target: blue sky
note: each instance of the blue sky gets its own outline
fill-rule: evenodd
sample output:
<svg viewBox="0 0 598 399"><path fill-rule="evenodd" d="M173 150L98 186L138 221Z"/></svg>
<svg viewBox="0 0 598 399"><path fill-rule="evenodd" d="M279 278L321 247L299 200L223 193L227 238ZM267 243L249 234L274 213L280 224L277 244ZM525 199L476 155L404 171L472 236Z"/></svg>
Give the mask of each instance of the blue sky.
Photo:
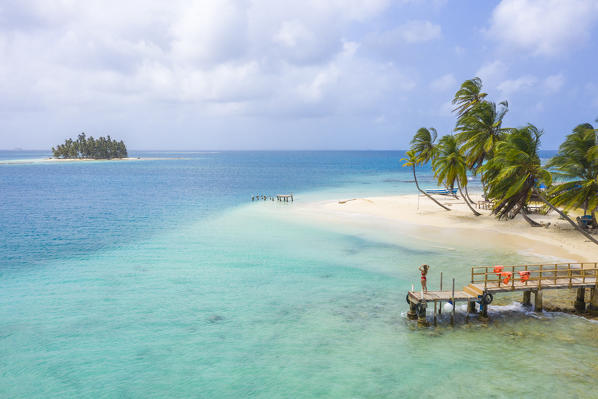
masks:
<svg viewBox="0 0 598 399"><path fill-rule="evenodd" d="M106 134L123 139L133 149L204 149L208 150L279 149L404 149L419 126L436 127L441 134L450 133L456 122L449 102L462 80L480 75L492 101L509 100L508 126L519 126L530 122L544 129L543 149L555 149L575 125L598 119L598 0L514 0L486 1L452 0L313 0L291 1L269 0L129 1L3 0L0 9L0 148L45 149L82 131L95 136Z"/></svg>

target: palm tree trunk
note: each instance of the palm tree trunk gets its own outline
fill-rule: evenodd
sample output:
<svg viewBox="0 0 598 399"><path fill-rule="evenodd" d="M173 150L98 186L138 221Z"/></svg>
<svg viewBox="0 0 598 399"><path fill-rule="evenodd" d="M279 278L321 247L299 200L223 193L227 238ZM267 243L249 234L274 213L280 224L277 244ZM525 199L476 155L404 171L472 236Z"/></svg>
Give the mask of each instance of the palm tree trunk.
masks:
<svg viewBox="0 0 598 399"><path fill-rule="evenodd" d="M587 198L584 202L584 216L586 216L587 212L588 202Z"/></svg>
<svg viewBox="0 0 598 399"><path fill-rule="evenodd" d="M525 207L522 207L520 212L525 221L529 223L532 227L542 227L542 224L535 221L528 217Z"/></svg>
<svg viewBox="0 0 598 399"><path fill-rule="evenodd" d="M488 200L487 197L487 189L483 179L481 179L481 182L483 190L483 198L486 202Z"/></svg>
<svg viewBox="0 0 598 399"><path fill-rule="evenodd" d="M423 194L433 201L438 205L448 211L452 210L451 209L442 204L435 199L430 195L421 189L418 183L415 170L415 165L412 165L412 169L415 183L418 190Z"/></svg>
<svg viewBox="0 0 598 399"><path fill-rule="evenodd" d="M469 196L468 192L467 185L465 185L464 188L465 195L466 197L473 206L474 203Z"/></svg>
<svg viewBox="0 0 598 399"><path fill-rule="evenodd" d="M475 210L467 200L463 194L459 181L457 179L457 183L459 191L464 199L465 202L475 216L479 216L482 214Z"/></svg>
<svg viewBox="0 0 598 399"><path fill-rule="evenodd" d="M587 238L592 242L598 245L598 241L587 232L584 230L570 218L560 210L554 206L536 189L535 190L536 195L547 205L553 210L558 213L561 217L568 221L573 227Z"/></svg>

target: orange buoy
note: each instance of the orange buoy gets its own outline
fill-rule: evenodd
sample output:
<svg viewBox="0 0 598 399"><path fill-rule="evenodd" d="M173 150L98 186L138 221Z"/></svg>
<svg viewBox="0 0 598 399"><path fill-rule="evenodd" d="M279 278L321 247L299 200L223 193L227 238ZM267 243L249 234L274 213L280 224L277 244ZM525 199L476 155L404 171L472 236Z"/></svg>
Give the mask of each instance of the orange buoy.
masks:
<svg viewBox="0 0 598 399"><path fill-rule="evenodd" d="M522 282L526 282L529 279L530 275L530 271L520 271L518 272Z"/></svg>
<svg viewBox="0 0 598 399"><path fill-rule="evenodd" d="M495 266L493 270L494 273L498 275L500 275L504 268L503 266Z"/></svg>
<svg viewBox="0 0 598 399"><path fill-rule="evenodd" d="M503 284L508 284L512 276L512 273L510 272L501 272L500 274L503 279Z"/></svg>

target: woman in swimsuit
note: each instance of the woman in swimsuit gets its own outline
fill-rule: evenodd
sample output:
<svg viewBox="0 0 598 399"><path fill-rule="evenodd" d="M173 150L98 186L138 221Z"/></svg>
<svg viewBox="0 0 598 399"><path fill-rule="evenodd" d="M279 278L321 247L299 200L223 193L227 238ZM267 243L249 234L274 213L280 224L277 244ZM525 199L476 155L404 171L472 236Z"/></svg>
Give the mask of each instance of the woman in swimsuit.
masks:
<svg viewBox="0 0 598 399"><path fill-rule="evenodd" d="M423 265L419 267L419 269L421 273L421 281L422 289L425 291L423 292L427 292L427 281L426 277L429 269L429 265L425 264L423 264Z"/></svg>

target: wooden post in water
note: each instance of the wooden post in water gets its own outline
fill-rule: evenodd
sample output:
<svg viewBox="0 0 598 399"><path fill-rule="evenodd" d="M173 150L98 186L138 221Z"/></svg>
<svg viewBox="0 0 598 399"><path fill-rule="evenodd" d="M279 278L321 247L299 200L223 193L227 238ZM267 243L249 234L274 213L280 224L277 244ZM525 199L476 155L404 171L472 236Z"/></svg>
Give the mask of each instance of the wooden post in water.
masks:
<svg viewBox="0 0 598 399"><path fill-rule="evenodd" d="M588 311L593 315L598 315L598 290L596 286L591 289L591 296L590 303L588 307Z"/></svg>
<svg viewBox="0 0 598 399"><path fill-rule="evenodd" d="M576 300L574 304L575 310L580 313L585 311L585 287L581 287L577 289L577 291Z"/></svg>
<svg viewBox="0 0 598 399"><path fill-rule="evenodd" d="M472 303L468 298L467 307L467 311L465 321L467 323L469 323L469 317L470 303Z"/></svg>
<svg viewBox="0 0 598 399"><path fill-rule="evenodd" d="M523 292L523 299L522 304L525 306L531 306L531 291L528 290Z"/></svg>
<svg viewBox="0 0 598 399"><path fill-rule="evenodd" d="M467 310L468 314L471 313L475 314L476 312L475 303L477 302L473 301L469 301L468 299L468 305Z"/></svg>
<svg viewBox="0 0 598 399"><path fill-rule="evenodd" d="M437 326L437 301L434 301L434 311L433 322L434 326Z"/></svg>
<svg viewBox="0 0 598 399"><path fill-rule="evenodd" d="M440 291L442 291L443 287L443 273L441 270L440 275ZM439 301L439 309L438 314L441 315L442 313L442 301Z"/></svg>
<svg viewBox="0 0 598 399"><path fill-rule="evenodd" d="M452 298L452 303L453 309L452 307L451 321L451 325L454 325L455 317L456 304L455 301L455 280L453 277L452 282L452 293L451 300Z"/></svg>
<svg viewBox="0 0 598 399"><path fill-rule="evenodd" d="M413 320L417 319L417 314L416 303L414 303L410 298L409 300L409 311L407 314L408 319Z"/></svg>
<svg viewBox="0 0 598 399"><path fill-rule="evenodd" d="M428 323L426 318L426 314L427 304L425 300L419 302L418 317L418 326L428 327Z"/></svg>
<svg viewBox="0 0 598 399"><path fill-rule="evenodd" d="M594 316L598 315L598 276L597 263L594 263L594 272L595 284L593 288L591 290L591 294L590 303L588 307L588 311Z"/></svg>
<svg viewBox="0 0 598 399"><path fill-rule="evenodd" d="M543 310L542 290L541 289L537 289L535 292L535 302L534 311L537 312L542 312Z"/></svg>

